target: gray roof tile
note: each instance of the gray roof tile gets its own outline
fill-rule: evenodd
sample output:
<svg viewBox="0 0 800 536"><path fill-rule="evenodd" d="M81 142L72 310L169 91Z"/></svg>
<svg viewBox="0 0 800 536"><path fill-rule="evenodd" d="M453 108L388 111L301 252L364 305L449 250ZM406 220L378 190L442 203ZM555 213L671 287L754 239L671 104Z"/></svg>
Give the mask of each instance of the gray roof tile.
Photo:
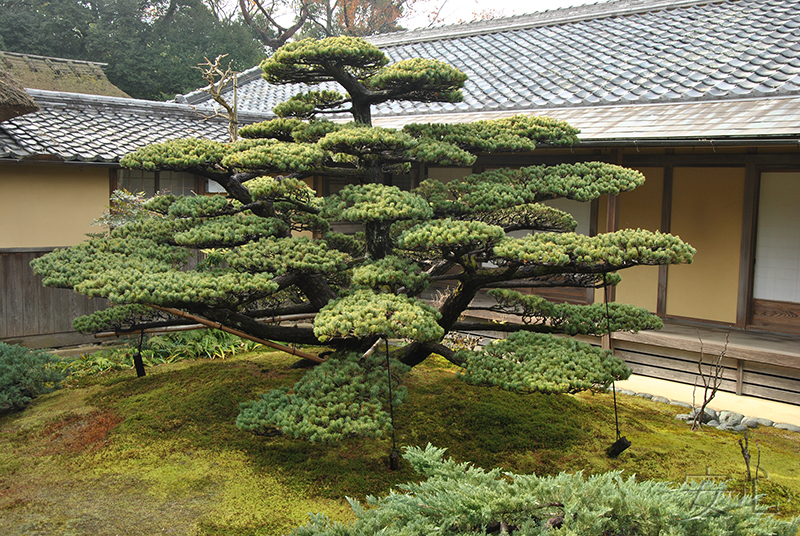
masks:
<svg viewBox="0 0 800 536"><path fill-rule="evenodd" d="M197 136L224 141L227 137L226 123L219 119L204 121L190 106L171 103L154 102L123 98L90 96L29 89L28 93L34 98L41 108L39 112L18 117L0 124L0 158L18 159L39 156L57 157L67 161L98 162L115 162L127 153L147 144L183 137ZM245 114L239 119L244 123L266 119L264 114L254 116Z"/></svg>
<svg viewBox="0 0 800 536"><path fill-rule="evenodd" d="M695 139L735 136L799 136L800 130L800 8L796 0L621 0L491 21L379 36L373 39L393 61L416 57L442 59L469 74L461 104L390 102L377 107L373 114L375 125L394 126L423 121L459 122L522 113L553 116L582 127L581 140L620 138L632 139L689 137ZM202 121L189 105L30 90L43 110L0 124L0 158L21 159L45 155L75 161L113 162L141 145L193 135L222 140L228 137L223 120ZM270 118L272 107L309 87L297 84L276 86L265 83L258 67L240 74L238 95L241 123ZM178 100L204 108L209 98L199 90ZM334 84L323 84L324 89L340 89Z"/></svg>
<svg viewBox="0 0 800 536"><path fill-rule="evenodd" d="M501 106L523 110L532 107L586 106L600 102L646 103L661 100L675 102L759 96L766 92L792 93L798 89L786 76L795 74L800 66L800 31L800 8L795 0L728 0L711 2L696 0L620 0L613 2L545 12L506 19L379 36L371 39L394 61L418 56L445 60L470 76L463 91L464 103L457 107L477 110ZM260 79L255 72L248 72L239 86L240 105L247 110L267 113L273 106L295 93L301 86L273 86ZM418 113L434 113L441 108L433 103L415 103L401 109ZM373 118L399 113L393 105L377 106ZM190 100L199 98L197 93L185 96Z"/></svg>

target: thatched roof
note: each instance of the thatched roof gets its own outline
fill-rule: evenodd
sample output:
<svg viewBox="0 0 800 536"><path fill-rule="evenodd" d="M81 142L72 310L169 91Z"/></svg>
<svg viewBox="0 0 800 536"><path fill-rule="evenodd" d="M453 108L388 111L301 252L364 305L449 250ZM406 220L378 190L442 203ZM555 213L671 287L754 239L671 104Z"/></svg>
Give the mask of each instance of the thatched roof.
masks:
<svg viewBox="0 0 800 536"><path fill-rule="evenodd" d="M0 51L0 69L4 69L10 74L25 88L61 92L111 96L124 98L129 96L110 82L103 71L107 64L97 62L41 56L3 51Z"/></svg>
<svg viewBox="0 0 800 536"><path fill-rule="evenodd" d="M34 101L25 91L23 87L6 71L0 69L0 122L19 116L39 110L39 106Z"/></svg>

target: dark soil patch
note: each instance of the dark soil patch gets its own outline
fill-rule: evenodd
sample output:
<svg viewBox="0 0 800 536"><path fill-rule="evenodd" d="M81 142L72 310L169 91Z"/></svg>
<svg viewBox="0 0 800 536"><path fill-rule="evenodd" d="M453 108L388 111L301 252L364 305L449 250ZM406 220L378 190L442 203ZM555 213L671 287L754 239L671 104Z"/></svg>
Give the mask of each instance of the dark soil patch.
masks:
<svg viewBox="0 0 800 536"><path fill-rule="evenodd" d="M53 422L41 432L46 441L46 446L42 454L55 454L89 452L95 451L104 445L112 429L120 423L123 419L110 410L104 410L82 415L72 413L64 416L61 420Z"/></svg>

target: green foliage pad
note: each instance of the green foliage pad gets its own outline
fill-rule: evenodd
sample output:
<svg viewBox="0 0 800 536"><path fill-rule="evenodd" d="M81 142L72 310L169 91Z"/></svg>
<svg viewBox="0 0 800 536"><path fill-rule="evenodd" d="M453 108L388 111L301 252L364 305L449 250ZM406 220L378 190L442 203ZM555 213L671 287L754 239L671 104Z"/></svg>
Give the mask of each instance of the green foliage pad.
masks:
<svg viewBox="0 0 800 536"><path fill-rule="evenodd" d="M459 376L468 383L477 385L486 384L521 393L541 392L546 393L571 393L591 389L605 389L615 380L628 379L630 371L621 359L615 357L609 352L572 339L555 338L544 334L519 332L490 345L483 351L460 351L459 356L466 362Z"/></svg>
<svg viewBox="0 0 800 536"><path fill-rule="evenodd" d="M353 436L380 436L391 424L389 413L386 408L389 396L389 375L395 383L410 369L391 359L391 371L387 371L385 358L378 353L366 358L361 358L355 354L349 354L343 357L333 357L307 374L292 388L275 389L261 396L260 400L244 403L236 422L238 428L262 435L270 435L279 430L294 437L305 437L314 442L330 442ZM392 390L393 404L399 404L406 398L406 389L396 384Z"/></svg>
<svg viewBox="0 0 800 536"><path fill-rule="evenodd" d="M554 534L589 536L606 536L612 534L639 536L680 536L723 534L734 536L795 536L800 520L785 521L766 514L753 498L736 499L727 493L723 485L706 482L674 486L663 482L645 481L637 482L634 476L624 478L619 471L585 477L581 473L542 477L531 474L514 474L495 469L487 471L469 464L443 459L444 450L429 445L425 448L407 448L404 457L426 481L401 485L399 491L380 498L368 497L366 507L350 499L357 520L349 525L333 522L323 515L312 515L309 524L292 532L293 536L350 536L376 534L412 536L473 534L478 535L498 533L530 536Z"/></svg>

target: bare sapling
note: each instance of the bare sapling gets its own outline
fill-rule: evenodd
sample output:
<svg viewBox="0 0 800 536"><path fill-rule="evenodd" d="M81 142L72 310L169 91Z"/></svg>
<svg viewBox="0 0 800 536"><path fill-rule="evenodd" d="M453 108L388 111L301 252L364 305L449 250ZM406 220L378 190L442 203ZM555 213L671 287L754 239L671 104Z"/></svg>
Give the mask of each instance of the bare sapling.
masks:
<svg viewBox="0 0 800 536"><path fill-rule="evenodd" d="M747 435L746 435L738 440L746 468L745 494L747 490L747 485L751 483L751 493L753 497L757 497L758 490L757 485L759 476L761 453L760 446L756 440L757 458L755 472L751 472L750 464L751 456L749 449L749 441Z"/></svg>
<svg viewBox="0 0 800 536"><path fill-rule="evenodd" d="M702 427L705 411L707 407L714 398L722 383L724 372L723 359L727 351L730 335L730 330L726 335L725 344L721 352L714 357L709 364L705 364L705 357L704 344L698 330L698 338L700 342L700 356L698 360L698 377L695 381L693 393L693 406L697 409L696 399L698 380L702 381L703 389L702 405L695 412L692 422L692 431L697 430Z"/></svg>

